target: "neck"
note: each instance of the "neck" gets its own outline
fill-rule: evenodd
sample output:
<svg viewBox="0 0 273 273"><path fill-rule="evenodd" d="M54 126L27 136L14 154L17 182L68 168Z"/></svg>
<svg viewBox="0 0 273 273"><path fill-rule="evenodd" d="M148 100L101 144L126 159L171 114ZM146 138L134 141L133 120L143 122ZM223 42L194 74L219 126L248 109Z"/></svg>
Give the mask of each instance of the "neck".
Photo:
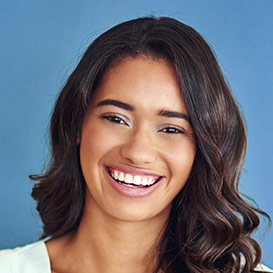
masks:
<svg viewBox="0 0 273 273"><path fill-rule="evenodd" d="M64 237L63 244L63 249L67 249L71 250L70 256L73 255L73 265L66 262L67 269L63 272L80 272L85 273L94 272L107 273L109 272L114 273L133 272L140 273L153 272L153 269L157 263L157 247L166 223L167 217L159 216L146 220L134 222L121 220L108 215L100 210L96 209L96 203L86 207L82 220L78 229L74 232Z"/></svg>

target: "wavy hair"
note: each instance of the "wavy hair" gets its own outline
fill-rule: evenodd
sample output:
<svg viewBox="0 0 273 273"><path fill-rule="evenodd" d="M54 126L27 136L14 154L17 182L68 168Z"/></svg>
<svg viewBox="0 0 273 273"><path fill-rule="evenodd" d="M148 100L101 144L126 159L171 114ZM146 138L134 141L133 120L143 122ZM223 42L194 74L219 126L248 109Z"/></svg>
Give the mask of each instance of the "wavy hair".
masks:
<svg viewBox="0 0 273 273"><path fill-rule="evenodd" d="M158 264L154 272L162 270L167 273L184 272L250 272L261 259L261 249L258 243L250 236L259 224L258 213L269 218L266 213L248 204L240 197L238 186L246 151L246 134L242 118L235 100L212 51L201 35L192 28L174 19L166 17L144 17L122 23L105 32L92 42L58 96L52 115L50 126L51 148L51 158L47 168L43 174L29 176L36 182L31 195L37 202L37 209L43 223L43 238L49 236L53 238L59 237L77 228L81 220L85 203L85 184L79 160L77 137L81 130L82 121L94 91L105 73L114 60L128 57L149 56L158 59L165 59L173 65L195 134L197 149L196 156L190 177L184 187L174 200L166 228L158 247Z"/></svg>

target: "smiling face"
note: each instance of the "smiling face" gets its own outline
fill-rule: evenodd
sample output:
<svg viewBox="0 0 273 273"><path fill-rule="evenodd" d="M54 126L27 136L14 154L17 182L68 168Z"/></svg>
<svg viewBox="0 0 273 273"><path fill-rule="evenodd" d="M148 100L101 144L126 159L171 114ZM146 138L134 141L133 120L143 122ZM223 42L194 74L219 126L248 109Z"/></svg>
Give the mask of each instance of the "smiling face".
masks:
<svg viewBox="0 0 273 273"><path fill-rule="evenodd" d="M80 160L83 174L87 185L85 210L94 210L119 219L131 221L137 221L159 217L168 217L172 201L186 183L191 171L196 151L194 136L185 105L182 99L174 70L168 62L163 60L155 60L149 57L128 58L110 68L103 78L95 93L91 104L83 122L80 140Z"/></svg>

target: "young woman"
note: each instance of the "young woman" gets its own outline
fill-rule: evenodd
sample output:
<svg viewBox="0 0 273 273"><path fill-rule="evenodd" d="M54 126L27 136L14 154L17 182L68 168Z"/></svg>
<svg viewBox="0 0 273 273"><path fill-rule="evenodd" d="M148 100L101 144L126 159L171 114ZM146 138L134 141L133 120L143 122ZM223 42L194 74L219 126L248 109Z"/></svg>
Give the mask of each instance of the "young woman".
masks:
<svg viewBox="0 0 273 273"><path fill-rule="evenodd" d="M44 225L42 241L14 250L3 251L0 257L0 272L81 273L98 272L102 273L187 272L249 272L255 269L264 272L273 272L259 264L261 257L260 245L250 236L259 224L258 214L269 217L265 213L246 203L239 195L238 184L246 150L246 135L240 112L211 50L202 37L193 29L174 19L165 18L141 18L117 25L100 36L91 44L59 95L51 120L51 159L45 174L30 177L37 181L32 193L33 198L37 201L37 209Z"/></svg>

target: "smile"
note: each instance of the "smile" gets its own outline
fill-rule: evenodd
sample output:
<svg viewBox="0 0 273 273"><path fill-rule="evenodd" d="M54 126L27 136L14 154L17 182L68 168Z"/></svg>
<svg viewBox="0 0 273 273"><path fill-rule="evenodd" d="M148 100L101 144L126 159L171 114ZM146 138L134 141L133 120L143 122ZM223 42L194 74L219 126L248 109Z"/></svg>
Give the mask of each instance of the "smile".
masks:
<svg viewBox="0 0 273 273"><path fill-rule="evenodd" d="M158 176L140 175L135 175L128 173L127 173L114 169L110 168L112 169L108 169L108 172L113 179L117 182L123 185L130 187L138 187L136 188L143 187L150 187L159 182L162 177L163 176Z"/></svg>

